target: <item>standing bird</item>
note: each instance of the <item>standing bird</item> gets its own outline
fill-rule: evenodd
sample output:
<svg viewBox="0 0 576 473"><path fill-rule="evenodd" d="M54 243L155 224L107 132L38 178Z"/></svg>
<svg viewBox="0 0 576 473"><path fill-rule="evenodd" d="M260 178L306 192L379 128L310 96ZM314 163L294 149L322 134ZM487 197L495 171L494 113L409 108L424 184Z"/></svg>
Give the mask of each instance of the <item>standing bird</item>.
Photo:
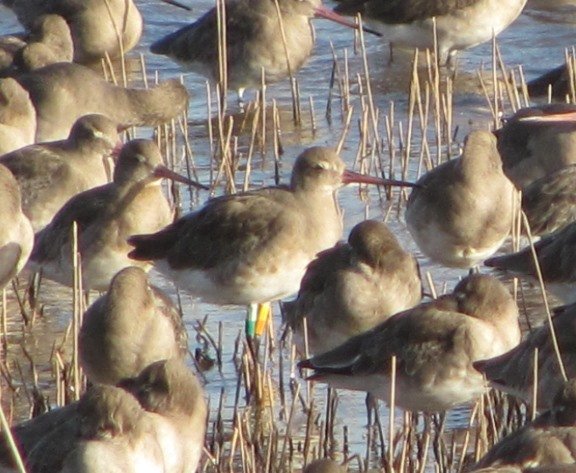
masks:
<svg viewBox="0 0 576 473"><path fill-rule="evenodd" d="M516 304L506 288L495 278L485 275L473 274L462 280L450 294L395 315L369 331L354 337L335 349L300 362L299 367L315 370L310 380L325 382L336 388L365 391L390 403L392 356L397 359L395 382L396 406L413 411L435 412L445 410L474 399L486 391L485 379L473 367L474 361L505 353L520 342L520 331Z"/></svg>
<svg viewBox="0 0 576 473"><path fill-rule="evenodd" d="M383 223L372 220L367 220L358 224L352 229L347 244L339 244L318 254L317 258L310 263L302 280L297 300L283 304L283 312L289 326L294 330L300 352L305 353L305 332L307 336L309 353L316 354L325 352L337 347L350 338L372 328L396 313L412 307L421 301L422 291L418 266L414 257L402 249L394 235Z"/></svg>
<svg viewBox="0 0 576 473"><path fill-rule="evenodd" d="M564 381L549 324L546 324L534 330L514 349L495 358L483 360L474 363L474 367L482 373L495 388L517 396L526 401L536 404L539 409L547 409L552 407L555 393L562 387ZM556 313L552 320L560 357L568 378L576 377L576 304L555 309ZM537 373L536 399L534 399L534 373ZM538 357L535 365L536 349Z"/></svg>
<svg viewBox="0 0 576 473"><path fill-rule="evenodd" d="M336 8L336 12L349 15L362 14L363 19L382 34L390 43L391 48L395 45L414 48L434 50L435 42L434 33L437 33L438 53L438 62L450 64L457 51L475 46L490 40L510 25L520 14L526 4L526 0L338 0L339 4Z"/></svg>
<svg viewBox="0 0 576 473"><path fill-rule="evenodd" d="M10 170L20 185L24 213L30 218L35 232L40 231L49 223L60 208L72 197L79 193L109 182L109 164L107 160L120 143L116 124L103 115L86 115L76 121L66 140L30 145L0 156L0 162Z"/></svg>
<svg viewBox="0 0 576 473"><path fill-rule="evenodd" d="M95 113L105 115L123 127L147 125L156 126L171 120L187 109L188 93L183 85L176 79L165 81L150 89L126 88L112 84L90 69L82 65L70 63L56 63L17 77L18 82L28 93L36 111L37 123L36 142L57 140L66 138L74 122L83 115Z"/></svg>
<svg viewBox="0 0 576 473"><path fill-rule="evenodd" d="M0 164L0 290L4 288L14 276L16 276L26 263L31 253L34 239L34 233L29 220L22 212L20 190L18 184L8 169Z"/></svg>
<svg viewBox="0 0 576 473"><path fill-rule="evenodd" d="M421 251L432 260L450 267L469 268L493 254L502 244L510 232L514 208L514 187L503 173L501 160L497 150L495 137L487 131L473 131L467 137L462 155L442 164L431 170L417 181L418 187L412 190L406 209L406 221L408 229Z"/></svg>
<svg viewBox="0 0 576 473"><path fill-rule="evenodd" d="M14 11L20 22L26 27L30 29L39 16L47 14L54 14L62 16L68 22L74 45L74 62L87 63L98 62L106 56L117 57L133 48L139 41L142 31L142 18L137 8L132 0L85 0L81 1L73 0L1 0L3 4Z"/></svg>
<svg viewBox="0 0 576 473"><path fill-rule="evenodd" d="M342 220L334 193L343 185L354 182L388 185L409 184L366 176L345 170L344 162L332 148L314 147L306 150L296 159L289 186L273 187L211 199L200 209L187 215L155 234L132 236L128 242L135 247L129 257L139 261L154 261L157 269L171 279L180 287L189 291L208 303L246 305L251 306L247 322L247 335L261 334L264 326L255 331L257 305L280 299L296 292L307 266L317 253L334 245L340 238L342 231Z"/></svg>
<svg viewBox="0 0 576 473"><path fill-rule="evenodd" d="M36 126L36 111L27 90L20 85L15 79L10 78L0 79L0 155L4 154L31 144L35 142Z"/></svg>
<svg viewBox="0 0 576 473"><path fill-rule="evenodd" d="M160 179L166 178L191 185L200 185L171 171L162 164L162 156L156 144L149 140L137 139L129 142L122 148L114 171L113 182L81 193L70 199L60 210L49 225L37 234L31 261L36 268L41 268L47 277L68 286L73 286L72 224L76 222L78 230L78 247L82 260L83 288L105 291L114 275L122 268L136 264L127 256L130 249L127 240L129 236L137 233L157 231L172 221L173 213L160 185ZM148 264L140 263L141 267L148 268Z"/></svg>
<svg viewBox="0 0 576 473"><path fill-rule="evenodd" d="M183 358L187 352L187 333L180 313L168 296L158 288L150 284L145 271L138 267L127 267L118 272L111 281L108 292L95 301L85 312L79 334L79 353L80 363L89 380L94 383L115 384L125 378L135 377L146 367L156 361L174 358Z"/></svg>
<svg viewBox="0 0 576 473"><path fill-rule="evenodd" d="M299 70L311 54L314 44L314 40L309 20L316 15L340 22L344 21L347 26L355 26L321 6L321 0L278 0L281 21L276 8L275 0L227 0L225 4L226 64L227 88L237 90L240 100L245 88L260 88L263 70L266 83L280 81ZM188 69L206 76L215 83L220 80L219 66L218 21L217 9L213 8L194 23L186 26L151 44L151 53L165 55L184 65Z"/></svg>

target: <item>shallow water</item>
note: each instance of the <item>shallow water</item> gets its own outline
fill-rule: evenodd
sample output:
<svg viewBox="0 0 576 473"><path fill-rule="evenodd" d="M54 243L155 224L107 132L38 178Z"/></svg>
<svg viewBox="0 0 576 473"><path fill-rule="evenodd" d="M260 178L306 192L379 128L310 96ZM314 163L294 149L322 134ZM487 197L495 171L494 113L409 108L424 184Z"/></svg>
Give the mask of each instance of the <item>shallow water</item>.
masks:
<svg viewBox="0 0 576 473"><path fill-rule="evenodd" d="M267 100L275 99L282 112L282 143L284 151L280 168L280 179L285 182L289 176L292 161L303 148L313 145L334 145L342 134L343 124L337 100L331 123L324 116L333 57L331 46L341 59L347 50L351 78L364 74L361 55L354 55L354 36L351 31L323 20L316 20L315 24L317 39L314 55L298 74L301 94L305 101L312 97L315 104L316 129L314 133L305 127L295 127L290 122L290 92L288 83L273 84L267 88ZM562 62L565 48L572 45L576 20L573 8L563 7L559 10L539 10L529 6L517 21L498 37L498 45L507 66L522 65L525 77L530 80ZM44 317L39 319L31 330L22 331L17 306L12 297L9 306L9 350L4 355L9 361L19 360L24 372L29 370L19 345L21 341L37 363L40 389L49 394L52 346L59 343L69 323L71 314L71 291L47 282L39 298L45 307ZM222 389L226 392L225 406L229 411L233 408L237 377L232 358L234 354L234 340L243 329L244 312L242 308L216 307L199 303L182 293L184 315L190 334L190 345L192 352L198 346L193 325L208 314L207 330L214 335L223 326L223 366L221 374L216 369L206 372L206 390L213 406L217 405ZM391 202L382 199L374 188L360 195L356 187L342 189L339 199L345 212L345 235L362 218L386 218L405 248L417 254L424 274L429 271L438 291L452 289L464 272L440 267L421 255L406 230L402 214L395 211L396 199ZM459 54L453 108L453 129L458 128L457 141L461 141L471 128L488 128L492 122L490 111L476 76L478 69L488 70L491 64L492 44L485 44ZM395 64L388 65L388 47L381 39L365 34L367 55L375 104L382 115L389 113L390 105L394 101L395 121L405 123L408 104L408 86L411 74L411 54L401 55ZM136 52L145 55L148 71L157 71L161 79L183 74L178 66L167 59L149 54L146 49L152 41L190 21L212 6L212 0L198 0L193 4L194 12L190 14L153 0L138 2L146 21L145 33ZM208 181L210 174L210 147L207 131L206 83L204 79L193 74L184 74L183 79L191 94L189 113L192 150L201 180ZM366 437L364 395L359 392L340 396L336 425L347 425L349 430L350 454L365 454ZM353 79L351 101L355 111L342 155L349 165L353 164L361 138L356 123L360 108L358 90ZM265 159L255 155L255 163L262 164L252 175L253 186L274 184L273 153L268 148ZM469 416L469 406L449 412L447 428L466 427ZM17 21L9 11L0 6L0 35L18 31ZM537 319L541 313L537 296L531 293L530 316ZM25 393L21 393L14 417L21 418L26 415ZM153 272L153 281L173 294L172 285ZM416 179L417 166L415 161L410 164L407 178ZM240 150L244 151L250 135L245 132L239 139ZM318 386L315 391L320 403L324 397L324 387ZM379 131L386 148L385 129L381 119ZM275 310L276 331L280 331L279 313ZM231 93L229 109L238 111ZM151 130L139 130L140 136L151 136ZM193 204L185 200L184 211ZM418 156L420 147L415 147L413 156ZM208 197L202 194L199 201ZM385 408L380 411L387 417Z"/></svg>

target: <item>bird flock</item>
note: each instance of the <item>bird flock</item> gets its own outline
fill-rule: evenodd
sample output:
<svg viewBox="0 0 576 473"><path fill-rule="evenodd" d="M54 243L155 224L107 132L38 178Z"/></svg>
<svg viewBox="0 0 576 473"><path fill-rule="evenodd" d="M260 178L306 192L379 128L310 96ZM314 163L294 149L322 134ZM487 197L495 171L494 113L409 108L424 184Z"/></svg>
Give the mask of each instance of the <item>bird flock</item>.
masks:
<svg viewBox="0 0 576 473"><path fill-rule="evenodd" d="M576 310L576 219L573 177L576 171L576 105L550 104L520 109L497 130L477 129L466 135L460 155L427 171L413 183L348 170L341 151L327 146L308 147L295 158L289 183L208 198L196 209L178 218L160 183L165 178L203 191L214 188L170 170L154 139L132 139L123 143L123 132L130 127L154 127L172 121L187 111L190 91L174 78L147 88L128 88L107 81L93 65L103 59L121 56L138 44L144 20L131 0L2 0L16 15L27 33L0 38L0 289L22 271L34 272L65 286L76 287L76 250L80 254L81 288L101 293L85 312L78 334L78 360L89 383L79 400L12 427L0 447L0 471L101 473L106 472L195 472L201 461L208 411L201 383L186 363L189 340L183 319L172 298L150 282L147 272L153 267L180 289L209 304L246 306L246 345L258 362L259 340L265 337L272 302L295 296L281 303L283 322L293 333L302 377L337 388L362 391L408 411L435 413L476 401L491 386L524 400L541 411L538 417L496 444L469 471L524 471L576 463L576 391L574 350ZM390 43L390 62L397 46L434 50L438 63L453 68L456 52L490 40L519 16L527 0L341 0L333 11L317 0L227 0L192 23L155 40L150 53L164 55L215 84L238 92L291 78L311 56L315 40L310 21L317 16L359 29L351 16L360 13L372 29ZM418 263L383 222L371 218L357 223L343 242L343 217L336 193L351 183L409 192L404 214L407 229L424 257L445 267L469 270L452 290L435 298L423 291ZM517 303L503 281L509 273L545 283L545 288L567 305L556 309L551 320L522 338ZM515 253L498 256L521 212L528 246ZM346 468L326 459L310 463L304 471L335 473Z"/></svg>

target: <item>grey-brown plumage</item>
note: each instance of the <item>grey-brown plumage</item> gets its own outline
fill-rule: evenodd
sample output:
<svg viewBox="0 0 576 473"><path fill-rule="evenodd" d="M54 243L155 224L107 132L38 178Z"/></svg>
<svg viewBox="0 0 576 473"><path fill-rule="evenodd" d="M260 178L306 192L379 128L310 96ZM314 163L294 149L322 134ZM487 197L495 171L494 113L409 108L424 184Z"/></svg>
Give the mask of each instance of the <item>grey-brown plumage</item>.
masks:
<svg viewBox="0 0 576 473"><path fill-rule="evenodd" d="M0 290L6 286L13 277L17 275L27 262L32 250L34 235L29 219L22 213L20 190L18 184L8 169L0 164Z"/></svg>
<svg viewBox="0 0 576 473"><path fill-rule="evenodd" d="M487 131L473 131L467 136L462 156L444 163L429 171L417 181L418 187L412 190L406 209L406 221L408 229L422 252L431 259L446 266L465 268L472 267L494 253L502 244L510 232L514 205L514 187L503 173L501 160L497 150L495 137Z"/></svg>
<svg viewBox="0 0 576 473"><path fill-rule="evenodd" d="M279 21L274 1L266 0L229 0L225 2L226 12L227 85L229 89L238 90L260 87L263 68L267 84L287 78L289 69L294 73L301 67L311 54L314 43L309 21L320 4L320 0L278 0L287 44L283 43ZM194 23L186 26L152 44L151 51L156 54L166 55L194 71L199 72L215 82L219 80L217 11L213 8ZM285 46L289 54L286 58Z"/></svg>
<svg viewBox="0 0 576 473"><path fill-rule="evenodd" d="M30 219L36 233L49 223L60 208L72 197L81 192L108 183L111 172L109 160L112 152L120 143L116 124L103 115L88 115L78 119L72 128L69 137L65 140L31 145L0 156L0 162L12 172L21 188L23 211Z"/></svg>
<svg viewBox="0 0 576 473"><path fill-rule="evenodd" d="M47 14L55 14L64 17L68 23L74 44L74 62L88 63L98 61L108 55L112 57L119 57L121 52L127 52L135 46L140 38L142 30L142 18L137 8L132 0L109 0L105 2L93 0L2 0L3 4L12 9L22 24L30 29L39 16ZM119 40L123 41L121 46Z"/></svg>
<svg viewBox="0 0 576 473"><path fill-rule="evenodd" d="M139 473L143 472L174 473L192 473L196 471L203 445L207 410L201 387L192 372L179 360L158 362L145 369L139 377L124 381L139 398L126 389L107 385L97 385L89 389L78 402L49 412L13 428L13 432L29 473ZM7 466L12 465L6 448L0 448L0 463Z"/></svg>
<svg viewBox="0 0 576 473"><path fill-rule="evenodd" d="M576 281L576 223L572 223L534 243L534 247L537 257L545 287L565 303L571 303L576 301L575 285ZM511 272L525 277L536 282L537 274L530 246L517 252L510 254L487 259L484 263L487 266Z"/></svg>
<svg viewBox="0 0 576 473"><path fill-rule="evenodd" d="M350 15L360 13L364 16L373 17L385 23L394 24L410 23L416 21L421 21L428 18L442 16L474 5L479 0L410 0L406 1L396 0L375 1L363 0L341 0L335 10Z"/></svg>
<svg viewBox="0 0 576 473"><path fill-rule="evenodd" d="M564 100L566 96L570 93L570 77L567 64L563 64L556 67L527 83L528 92L530 97L548 96L549 92L551 91L553 97L558 100Z"/></svg>
<svg viewBox="0 0 576 473"><path fill-rule="evenodd" d="M576 463L576 381L571 380L562 385L555 396L552 408L539 416L533 421L503 439L491 448L483 458L474 466L473 470L489 467L518 467L524 471L534 468L571 464Z"/></svg>
<svg viewBox="0 0 576 473"><path fill-rule="evenodd" d="M433 18L435 18L438 44L439 60L443 63L449 60L456 52L488 41L503 30L519 16L527 0L492 1L488 0L339 0L335 10L340 13L351 15L362 14L363 19L369 23L394 45L434 50L434 29Z"/></svg>
<svg viewBox="0 0 576 473"><path fill-rule="evenodd" d="M158 233L132 236L128 242L135 247L129 256L139 261L155 261L156 268L187 290L209 303L247 305L276 300L296 292L307 265L318 252L335 245L341 235L343 225L334 192L348 182L362 182L381 184L395 182L362 175L345 170L344 162L332 148L314 147L306 150L295 161L290 185L273 187L211 199L202 208L183 217Z"/></svg>
<svg viewBox="0 0 576 473"><path fill-rule="evenodd" d="M569 165L576 163L576 122L570 116L576 111L576 107L572 104L544 104L538 106L520 109L505 122L504 126L495 132L498 140L498 149L502 158L504 172L514 182L517 187L522 189L537 179L554 172ZM540 121L539 118L545 118L556 114L559 119L564 115L567 120L552 122Z"/></svg>
<svg viewBox="0 0 576 473"><path fill-rule="evenodd" d="M190 371L180 359L173 359L155 362L143 370L139 376L131 380L125 380L124 385L137 398L144 409L148 412L156 414L166 420L173 431L176 441L169 438L162 439L161 446L164 452L169 452L167 471L190 473L195 472L202 453L208 411L202 388L198 380Z"/></svg>
<svg viewBox="0 0 576 473"><path fill-rule="evenodd" d="M296 333L299 348L304 354L304 318L306 318L309 353L313 354L325 352L336 347L352 337L370 329L395 313L412 307L420 302L422 293L419 271L415 258L403 250L393 234L383 223L368 219L352 228L347 244L339 244L318 254L317 258L308 265L296 301L283 304L283 310L287 323Z"/></svg>
<svg viewBox="0 0 576 473"><path fill-rule="evenodd" d="M545 235L555 232L576 220L576 165L570 165L543 177L533 182L524 189L522 195L522 209L526 214L532 235Z"/></svg>
<svg viewBox="0 0 576 473"><path fill-rule="evenodd" d="M348 470L346 466L342 465L332 459L326 458L314 460L310 463L303 469L303 473L346 473Z"/></svg>
<svg viewBox="0 0 576 473"><path fill-rule="evenodd" d="M24 39L25 34L19 33L14 34L9 34L0 36L0 74L4 75L11 68L14 61L14 57L19 50L20 50L27 45Z"/></svg>
<svg viewBox="0 0 576 473"><path fill-rule="evenodd" d="M122 379L136 376L146 367L155 361L184 357L187 352L187 333L179 312L169 297L158 288L149 283L146 273L139 267L128 267L117 273L111 281L108 292L95 301L84 314L79 336L79 354L81 366L90 381L94 383L116 384Z"/></svg>
<svg viewBox="0 0 576 473"><path fill-rule="evenodd" d="M75 121L83 115L96 113L105 115L123 127L144 125L153 126L167 122L187 109L188 93L183 85L176 79L165 81L150 89L125 88L112 84L85 66L71 63L56 63L17 77L21 86L28 91L31 100L36 110L37 120L36 142L64 139Z"/></svg>
<svg viewBox="0 0 576 473"><path fill-rule="evenodd" d="M369 331L355 337L335 349L299 363L299 367L313 369L314 373L309 379L325 382L333 387L365 391L388 402L390 398L391 357L395 356L397 360L396 382L396 406L409 410L430 412L441 411L472 400L486 390L485 381L472 365L474 361L486 358L488 352L495 356L504 353L518 344L520 337L517 307L512 297L499 281L490 276L475 274L464 278L456 287L453 293L395 315Z"/></svg>
<svg viewBox="0 0 576 473"><path fill-rule="evenodd" d="M35 142L36 126L36 112L34 106L28 93L15 79L10 78L0 79L0 155L4 154Z"/></svg>
<svg viewBox="0 0 576 473"><path fill-rule="evenodd" d="M564 382L548 324L547 323L533 331L516 347L510 351L495 358L480 361L474 364L475 368L484 374L494 387L533 403L535 350L538 350L537 370L538 374L537 395L537 406L541 409L546 409L552 407L554 394L561 388ZM576 376L576 305L570 305L557 310L557 314L553 318L553 324L563 364L569 378Z"/></svg>
<svg viewBox="0 0 576 473"><path fill-rule="evenodd" d="M71 62L73 58L73 45L69 27L64 19L58 15L42 15L32 23L30 33L17 35L8 35L0 37L0 73L4 75L13 75L19 72L30 71L51 64L59 62Z"/></svg>
<svg viewBox="0 0 576 473"><path fill-rule="evenodd" d="M73 264L71 253L72 246L71 228L74 221L78 227L78 249L82 258L83 287L87 289L106 290L113 276L124 267L138 265L144 268L150 268L146 263L138 263L128 258L129 247L127 240L130 235L150 231L157 231L173 220L172 211L160 185L160 179L165 177L189 184L200 185L169 170L162 163L162 156L156 144L149 140L137 139L129 142L122 148L114 171L113 182L81 193L70 199L55 216L50 224L37 234L31 261L36 267L42 267L45 275L63 284L73 286L72 272Z"/></svg>

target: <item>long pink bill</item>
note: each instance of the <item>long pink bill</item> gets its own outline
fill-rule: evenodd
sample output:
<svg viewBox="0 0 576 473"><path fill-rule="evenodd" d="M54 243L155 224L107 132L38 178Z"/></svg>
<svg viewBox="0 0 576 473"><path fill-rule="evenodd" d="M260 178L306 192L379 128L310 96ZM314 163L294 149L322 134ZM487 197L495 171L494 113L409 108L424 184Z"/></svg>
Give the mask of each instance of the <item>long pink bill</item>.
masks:
<svg viewBox="0 0 576 473"><path fill-rule="evenodd" d="M576 111L569 111L571 112L558 113L543 115L529 116L520 118L519 121L525 122L544 123L572 123L576 122Z"/></svg>
<svg viewBox="0 0 576 473"><path fill-rule="evenodd" d="M176 173L163 165L157 165L154 170L153 175L158 178L165 178L170 179L174 181L193 186L205 190L209 190L209 187L195 181L191 180L186 177Z"/></svg>
<svg viewBox="0 0 576 473"><path fill-rule="evenodd" d="M344 184L355 183L374 184L372 185L388 186L411 187L419 187L417 184L404 181L389 179L384 179L373 176L361 174L350 170L345 170L342 177L342 181Z"/></svg>
<svg viewBox="0 0 576 473"><path fill-rule="evenodd" d="M335 22L344 26L351 27L349 28L359 29L359 25L355 22L348 19L337 13L332 10L321 5L314 10L315 14L315 17L327 19ZM361 29L365 32L381 37L383 35L377 31L367 27L363 25Z"/></svg>

